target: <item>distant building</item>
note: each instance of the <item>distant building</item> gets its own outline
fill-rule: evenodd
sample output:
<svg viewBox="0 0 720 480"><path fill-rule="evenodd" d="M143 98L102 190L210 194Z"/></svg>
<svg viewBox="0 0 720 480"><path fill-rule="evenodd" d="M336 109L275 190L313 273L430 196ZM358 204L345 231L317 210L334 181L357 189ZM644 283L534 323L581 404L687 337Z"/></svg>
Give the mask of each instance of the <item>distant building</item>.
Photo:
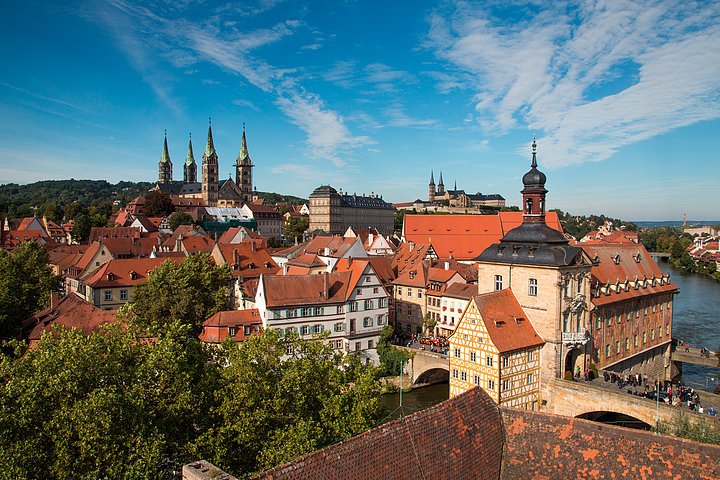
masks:
<svg viewBox="0 0 720 480"><path fill-rule="evenodd" d="M220 344L227 340L234 342L242 342L252 335L257 335L261 333L262 323L259 313L257 309L246 309L240 310L220 311L202 323L203 328L199 338L203 343Z"/></svg>
<svg viewBox="0 0 720 480"><path fill-rule="evenodd" d="M440 172L439 182L436 189L433 172L431 170L431 177L428 189L428 201L425 207L446 204L451 207L461 207L465 208L486 206L499 207L505 206L505 200L500 194L494 194L484 195L479 192L472 194L468 194L463 190L459 190L456 182L453 190L446 190L443 181L442 172ZM418 199L414 204L421 203Z"/></svg>
<svg viewBox="0 0 720 480"><path fill-rule="evenodd" d="M310 212L310 218L309 231L320 230L332 235L342 235L350 226L354 229L367 229L373 226L381 235L392 235L394 228L394 208L377 195L363 196L342 194L329 185L324 185L315 189L310 196L309 208Z"/></svg>

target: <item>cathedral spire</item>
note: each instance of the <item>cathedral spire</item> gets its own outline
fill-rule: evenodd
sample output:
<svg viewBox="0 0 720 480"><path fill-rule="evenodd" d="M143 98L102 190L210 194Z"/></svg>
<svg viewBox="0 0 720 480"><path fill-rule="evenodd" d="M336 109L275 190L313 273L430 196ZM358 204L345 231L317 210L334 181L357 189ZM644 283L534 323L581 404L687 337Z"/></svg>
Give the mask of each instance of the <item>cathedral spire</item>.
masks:
<svg viewBox="0 0 720 480"><path fill-rule="evenodd" d="M442 171L440 171L440 174L438 186L444 186L442 174Z"/></svg>
<svg viewBox="0 0 720 480"><path fill-rule="evenodd" d="M169 153L167 141L167 130L165 130L165 133L163 150L160 162L163 163L170 162L170 158Z"/></svg>
<svg viewBox="0 0 720 480"><path fill-rule="evenodd" d="M243 128L241 144L241 148L236 161L236 183L242 193L243 202L250 203L253 199L253 192L252 169L254 166L248 152L246 136L245 123L243 123Z"/></svg>
<svg viewBox="0 0 720 480"><path fill-rule="evenodd" d="M434 178L434 173L431 169L431 177L429 185L435 185Z"/></svg>
<svg viewBox="0 0 720 480"><path fill-rule="evenodd" d="M250 164L251 162L248 151L246 137L245 127L245 123L243 123L243 130L241 144L241 148L238 156L238 160L237 164Z"/></svg>
<svg viewBox="0 0 720 480"><path fill-rule="evenodd" d="M206 146L205 155L208 157L215 153L214 143L213 139L212 130L211 118L209 118L209 125L207 142Z"/></svg>
<svg viewBox="0 0 720 480"><path fill-rule="evenodd" d="M195 163L195 162L192 143L192 137L190 132L190 134L189 143L187 156L186 159L186 165L196 164Z"/></svg>

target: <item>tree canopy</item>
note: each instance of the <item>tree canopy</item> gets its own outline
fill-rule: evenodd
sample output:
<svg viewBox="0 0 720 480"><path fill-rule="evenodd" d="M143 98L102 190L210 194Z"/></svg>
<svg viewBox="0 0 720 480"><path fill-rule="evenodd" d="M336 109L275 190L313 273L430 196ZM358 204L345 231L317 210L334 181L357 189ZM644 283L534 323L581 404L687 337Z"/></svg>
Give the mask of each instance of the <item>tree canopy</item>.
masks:
<svg viewBox="0 0 720 480"><path fill-rule="evenodd" d="M169 195L159 190L152 190L145 195L145 201L144 212L147 217L164 217L170 215L175 210Z"/></svg>
<svg viewBox="0 0 720 480"><path fill-rule="evenodd" d="M302 241L304 232L309 228L309 218L305 217L293 217L291 216L284 227L283 234L287 242L294 243L296 239L300 242Z"/></svg>
<svg viewBox="0 0 720 480"><path fill-rule="evenodd" d="M188 214L184 212L176 212L171 215L169 220L170 222L170 229L174 231L177 228L181 225L193 225L193 218Z"/></svg>
<svg viewBox="0 0 720 480"><path fill-rule="evenodd" d="M188 256L182 263L170 261L164 262L151 272L146 282L135 287L132 304L127 308L137 317L135 321L153 335L160 333L174 320L190 326L190 331L196 335L200 332L202 322L217 312L228 308L228 284L231 277L228 265L216 266L208 253L199 253Z"/></svg>
<svg viewBox="0 0 720 480"><path fill-rule="evenodd" d="M10 253L0 250L0 338L6 338L15 336L19 330L21 322L39 310L48 306L51 291L60 289L62 279L53 274L49 266L49 256L47 251L40 245L34 242L25 242Z"/></svg>

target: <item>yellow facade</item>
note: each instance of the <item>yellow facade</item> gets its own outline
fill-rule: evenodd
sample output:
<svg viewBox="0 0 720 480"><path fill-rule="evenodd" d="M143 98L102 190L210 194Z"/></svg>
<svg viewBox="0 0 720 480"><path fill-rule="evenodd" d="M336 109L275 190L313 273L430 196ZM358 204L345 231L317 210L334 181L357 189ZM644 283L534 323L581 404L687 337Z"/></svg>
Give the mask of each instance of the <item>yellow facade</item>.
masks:
<svg viewBox="0 0 720 480"><path fill-rule="evenodd" d="M537 410L540 400L540 345L510 352L500 352L489 334L473 300L469 304L458 324L455 331L449 338L450 396L455 396L477 386L483 388L494 401L500 405L524 409Z"/></svg>

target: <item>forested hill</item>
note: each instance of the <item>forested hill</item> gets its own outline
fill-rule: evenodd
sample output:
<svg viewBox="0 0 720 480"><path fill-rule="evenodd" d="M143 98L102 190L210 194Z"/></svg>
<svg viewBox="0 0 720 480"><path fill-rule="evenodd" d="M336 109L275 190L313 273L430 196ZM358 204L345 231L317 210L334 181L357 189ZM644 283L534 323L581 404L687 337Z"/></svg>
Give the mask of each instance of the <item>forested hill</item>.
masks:
<svg viewBox="0 0 720 480"><path fill-rule="evenodd" d="M553 209L558 215L564 231L579 240L591 231L596 230L603 225L605 221L610 221L616 229L622 227L629 231L638 231L638 227L636 224L618 219L607 217L603 215L577 216L558 209Z"/></svg>
<svg viewBox="0 0 720 480"><path fill-rule="evenodd" d="M104 180L50 180L21 185L11 183L0 186L0 216L19 217L36 215L40 216L45 215L50 219L57 222L74 219L80 212L108 217L118 206L123 206L137 196L146 193L156 183L122 181L116 184L112 184ZM268 192L257 192L258 196L265 199L267 203L287 202L293 204L301 204L307 201L298 197Z"/></svg>

